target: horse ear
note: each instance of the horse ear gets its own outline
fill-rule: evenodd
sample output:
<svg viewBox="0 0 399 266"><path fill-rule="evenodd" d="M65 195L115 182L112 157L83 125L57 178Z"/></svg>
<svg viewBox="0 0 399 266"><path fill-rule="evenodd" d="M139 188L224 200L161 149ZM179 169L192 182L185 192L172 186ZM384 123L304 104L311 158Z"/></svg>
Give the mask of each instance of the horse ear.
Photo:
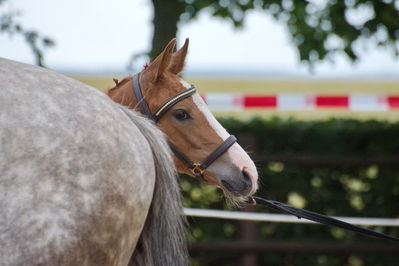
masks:
<svg viewBox="0 0 399 266"><path fill-rule="evenodd" d="M143 72L143 76L145 76L145 79L150 79L151 83L152 82L158 81L163 74L168 68L170 64L173 52L172 52L174 48L176 43L176 39L174 37L168 44L161 54L147 67L145 69Z"/></svg>
<svg viewBox="0 0 399 266"><path fill-rule="evenodd" d="M189 43L189 38L186 38L185 42L182 48L173 54L172 57L171 63L169 67L169 71L175 74L178 74L182 72L184 68L185 63L185 59L187 54Z"/></svg>

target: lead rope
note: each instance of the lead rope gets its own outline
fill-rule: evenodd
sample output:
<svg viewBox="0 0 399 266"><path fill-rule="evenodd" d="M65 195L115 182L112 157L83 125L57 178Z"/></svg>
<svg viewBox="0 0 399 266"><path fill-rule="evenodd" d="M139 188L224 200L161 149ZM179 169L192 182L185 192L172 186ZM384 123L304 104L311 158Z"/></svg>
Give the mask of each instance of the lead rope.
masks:
<svg viewBox="0 0 399 266"><path fill-rule="evenodd" d="M399 242L399 238L395 237L368 229L345 222L325 215L320 214L307 210L294 207L287 204L276 201L270 200L255 196L249 196L247 203L254 205L258 204L263 205L275 210L293 215L298 217L298 219L303 218L322 224L330 226L333 226L361 234L389 240Z"/></svg>

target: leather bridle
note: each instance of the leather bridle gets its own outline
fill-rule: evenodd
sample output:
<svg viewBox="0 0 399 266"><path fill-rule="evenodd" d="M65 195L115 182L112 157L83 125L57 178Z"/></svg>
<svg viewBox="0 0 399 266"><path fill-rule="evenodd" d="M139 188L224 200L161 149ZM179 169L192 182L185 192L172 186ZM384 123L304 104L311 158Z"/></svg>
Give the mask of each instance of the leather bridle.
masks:
<svg viewBox="0 0 399 266"><path fill-rule="evenodd" d="M148 104L144 98L142 92L141 87L139 82L140 72L135 74L133 78L133 90L137 101L142 113L152 120L156 123L170 108L179 102L193 95L196 91L194 84L187 89L177 94L166 101L153 113L151 111ZM210 166L210 165L233 145L237 140L235 136L231 135L211 153L206 157L202 163L194 162L187 156L181 151L178 149L169 141L170 148L174 152L175 156L185 163L189 170L197 177L203 177L206 168Z"/></svg>

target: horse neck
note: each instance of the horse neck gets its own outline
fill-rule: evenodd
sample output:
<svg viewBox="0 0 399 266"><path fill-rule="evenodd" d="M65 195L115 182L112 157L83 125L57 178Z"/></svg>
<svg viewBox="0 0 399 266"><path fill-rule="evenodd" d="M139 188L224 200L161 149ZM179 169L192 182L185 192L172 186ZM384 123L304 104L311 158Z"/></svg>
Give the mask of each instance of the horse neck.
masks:
<svg viewBox="0 0 399 266"><path fill-rule="evenodd" d="M132 77L126 77L121 81L114 87L108 90L107 94L113 101L129 108L129 109L133 109L135 110L137 106L137 101L133 91L133 86Z"/></svg>

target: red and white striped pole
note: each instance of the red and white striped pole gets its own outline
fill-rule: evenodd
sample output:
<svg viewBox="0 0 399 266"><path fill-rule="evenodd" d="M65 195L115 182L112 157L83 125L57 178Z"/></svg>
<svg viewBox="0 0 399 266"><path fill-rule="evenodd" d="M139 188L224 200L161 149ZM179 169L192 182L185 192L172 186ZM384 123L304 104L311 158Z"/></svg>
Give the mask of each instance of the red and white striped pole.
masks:
<svg viewBox="0 0 399 266"><path fill-rule="evenodd" d="M399 95L367 94L333 95L294 94L262 95L249 95L220 93L211 93L202 95L212 111L237 111L256 108L261 109L292 110L309 110L332 109L354 111L380 111L399 110Z"/></svg>

